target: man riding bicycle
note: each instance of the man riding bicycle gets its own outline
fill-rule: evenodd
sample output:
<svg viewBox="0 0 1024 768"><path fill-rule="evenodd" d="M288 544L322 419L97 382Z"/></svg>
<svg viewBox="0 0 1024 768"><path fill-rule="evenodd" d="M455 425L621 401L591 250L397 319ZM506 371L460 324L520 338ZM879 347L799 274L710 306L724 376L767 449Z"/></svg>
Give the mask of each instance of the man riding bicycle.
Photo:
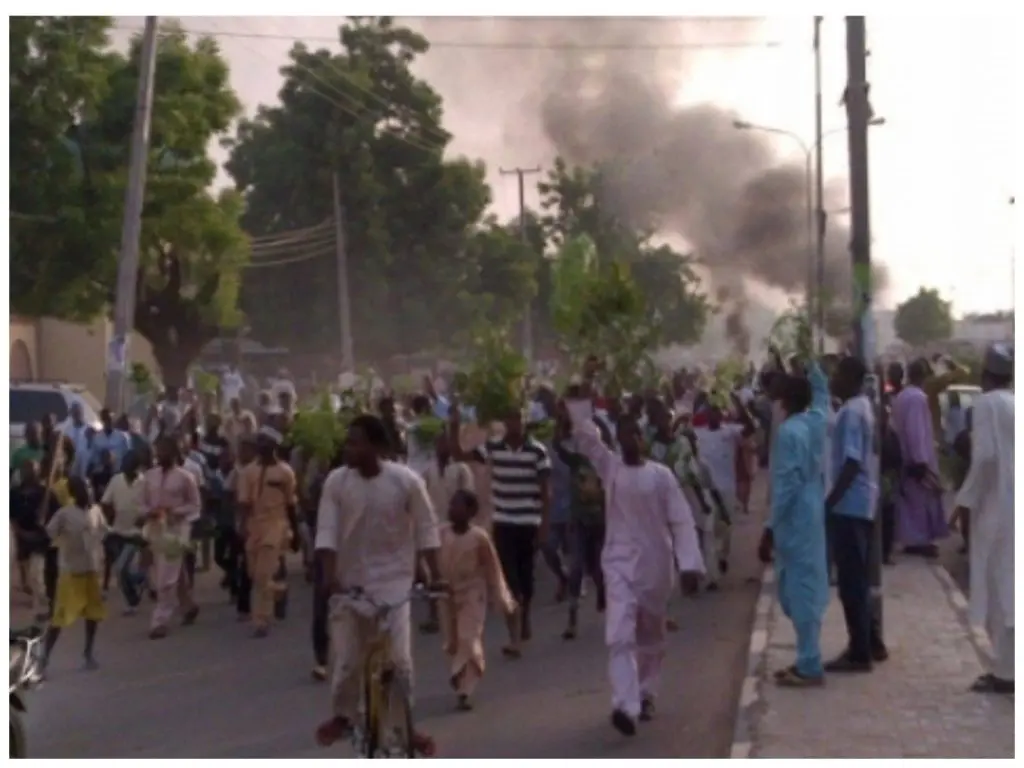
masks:
<svg viewBox="0 0 1024 768"><path fill-rule="evenodd" d="M387 432L379 417L360 414L348 425L345 465L331 472L325 480L318 512L315 551L326 585L317 585L333 594L358 588L375 601L387 604L400 604L408 594L415 577L417 560L422 556L432 576L438 574L437 554L440 542L437 519L421 478L407 467L381 458L390 449ZM346 736L357 721L361 689L361 673L366 648L376 629L374 618L343 607L331 631L335 662L332 680L332 717L317 727L317 742L325 747ZM408 600L394 611L389 623L392 663L412 684L411 611ZM428 755L434 751L430 737L417 733L412 738L416 751Z"/></svg>

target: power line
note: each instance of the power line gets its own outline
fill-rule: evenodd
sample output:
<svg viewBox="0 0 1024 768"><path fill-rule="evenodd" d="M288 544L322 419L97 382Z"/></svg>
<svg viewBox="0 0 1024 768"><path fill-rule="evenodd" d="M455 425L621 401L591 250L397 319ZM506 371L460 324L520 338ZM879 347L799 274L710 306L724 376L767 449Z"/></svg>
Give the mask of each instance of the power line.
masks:
<svg viewBox="0 0 1024 768"><path fill-rule="evenodd" d="M343 112L353 117L360 122L370 122L371 119L376 120L376 116L358 112L356 108L363 105L353 105L349 102L343 103L326 95L307 82L302 85L314 94L319 96ZM391 138L430 154L443 152L444 146L432 146L426 145L399 134L387 132L386 135ZM293 60L289 64L304 71L343 99L348 99L348 95L341 91L319 75L311 68ZM244 46L257 55L269 61L269 59L265 54L249 45Z"/></svg>
<svg viewBox="0 0 1024 768"><path fill-rule="evenodd" d="M322 236L315 240L299 241L274 250L250 251L250 263L259 264L268 263L283 257L287 258L298 252L322 247L333 246L335 238L333 233L327 233L326 236Z"/></svg>
<svg viewBox="0 0 1024 768"><path fill-rule="evenodd" d="M262 261L250 263L243 265L244 269L277 267L300 263L312 260L335 252L333 242L329 245L320 247L319 249L312 252L291 257L272 261Z"/></svg>
<svg viewBox="0 0 1024 768"><path fill-rule="evenodd" d="M249 239L250 244L254 249L265 246L270 247L279 244L294 242L308 236L318 234L331 226L331 222L328 220L309 227L257 236L250 236Z"/></svg>
<svg viewBox="0 0 1024 768"><path fill-rule="evenodd" d="M478 50L533 50L556 51L639 51L684 50L749 49L768 49L780 47L783 43L776 40L753 41L749 42L731 41L704 43L652 43L648 44L626 43L593 43L581 44L565 42L519 41L439 41L429 40L429 49ZM286 40L301 42L340 44L338 37L293 35L278 33L245 32L234 30L217 31L181 28L183 32L194 35L233 39L274 40ZM133 32L141 31L141 27L131 25L115 24L113 28Z"/></svg>

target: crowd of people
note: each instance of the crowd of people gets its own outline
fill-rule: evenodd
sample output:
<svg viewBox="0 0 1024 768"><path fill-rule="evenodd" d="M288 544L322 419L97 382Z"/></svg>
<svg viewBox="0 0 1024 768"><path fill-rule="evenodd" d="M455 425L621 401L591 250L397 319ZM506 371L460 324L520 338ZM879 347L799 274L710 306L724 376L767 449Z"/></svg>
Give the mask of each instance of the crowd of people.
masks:
<svg viewBox="0 0 1024 768"><path fill-rule="evenodd" d="M620 397L601 391L601 367L591 359L563 394L539 386L528 411L515 409L496 425L464 424L465 409L426 386L420 394L381 397L375 411L349 420L346 439L330 462L312 460L291 444L294 390L264 393L252 412L232 393L223 414L164 406L142 426L103 411L101 429L92 431L73 407L67 424L28 424L25 445L12 456L11 516L23 586L46 633L47 657L64 629L81 617L85 625L85 665L95 669L97 629L112 601L131 614L150 598L150 638L166 638L176 617L187 626L200 617L192 592L197 572L215 565L237 611L259 639L287 615L287 551L301 551L313 594L313 676L331 683L332 714L315 732L324 746L344 737L357 717L363 651L375 626L354 610L330 611L330 596L355 586L383 603L399 603L417 579L448 595L432 604L420 632L441 632L457 706L468 710L485 671L483 632L489 603L506 619L508 639L499 652L510 660L521 658L533 631L536 552L556 576L557 600L566 604L565 640L575 639L587 579L593 583L595 610L604 614L614 728L629 736L654 713L673 591L715 590L729 569L731 525L750 511L752 482L760 467L768 470L769 514L758 554L778 571L780 602L798 637L796 662L774 676L780 686L820 686L826 672L867 672L888 655L870 604L869 560L874 512L880 508L889 560L895 540L910 554L934 556L936 542L949 531L943 507L934 394L944 383L923 360L888 372L885 393L867 392L868 370L855 357L785 363L775 353L766 368L712 388L693 374L677 373L665 390ZM1013 689L1012 483L1013 351L994 347L985 358L982 388L964 425L970 454L963 466L954 522L971 519L972 607L993 638L997 664L974 687L999 692ZM850 637L844 652L823 663L819 632L828 595L833 570ZM407 602L390 622L392 662L411 677L413 621ZM417 437L416 423L432 414L444 414L447 426L426 446ZM531 419L554 422L553 437L536 438ZM429 736L415 734L417 749L431 752Z"/></svg>

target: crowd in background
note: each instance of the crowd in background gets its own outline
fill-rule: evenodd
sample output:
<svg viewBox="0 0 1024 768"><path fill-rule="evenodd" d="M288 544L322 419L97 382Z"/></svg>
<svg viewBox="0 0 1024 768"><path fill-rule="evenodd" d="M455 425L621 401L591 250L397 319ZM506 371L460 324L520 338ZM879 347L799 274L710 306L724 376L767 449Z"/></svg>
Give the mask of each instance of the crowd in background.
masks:
<svg viewBox="0 0 1024 768"><path fill-rule="evenodd" d="M239 616L261 638L287 614L287 551L300 551L313 592L313 675L327 680L329 657L352 652L331 644L329 600L335 572L351 567L316 557L349 505L368 504L380 486L367 485L369 497L348 498L332 479L353 469L403 465L421 482L430 516L449 519L431 546L442 554L430 567L420 561L418 573L494 599L507 618L509 639L501 654L518 659L532 633L535 550L556 577L556 601L567 603L566 641L575 638L587 578L594 584L596 610L607 613L629 596L608 560L614 526L639 525L630 508L662 503L644 494L662 480L634 480L633 469L659 465L669 474L688 513L668 502L663 512L677 542L673 582L714 591L729 568L731 528L738 515L748 515L754 478L760 467L769 469L769 523L759 551L780 570L782 606L798 631L797 663L775 676L782 686L820 685L825 672L866 672L888 655L870 606L869 557L875 509L882 515L883 557L891 563L896 542L907 554L931 557L950 528L943 503L944 473L964 488L955 521L966 532L978 504L977 418L951 398L944 419L938 411L938 394L968 374L951 363L943 373L923 359L887 369L873 386L869 370L852 357L829 358L809 366L774 356L767 366L721 383L681 370L659 390L616 396L601 392L592 366L571 384L575 411L547 384L533 387L528 408L491 425L467 424L473 413L436 391L428 378L419 393L384 394L329 463L308 460L290 441L297 396L286 375L254 397L226 370L218 396L201 398L169 389L141 423L104 410L99 430L85 424L77 405L59 428L51 418L25 427L25 444L12 454L11 514L22 590L30 595L37 622L48 624L47 653L70 623L85 619L85 666L95 667L95 634L115 590L124 613L132 613L151 600L150 638L166 637L176 615L185 626L196 621L201 608L191 596L197 572L215 566ZM482 614L464 601L458 611L432 605L421 632L444 632L459 704L465 708L483 673ZM1002 601L991 632L998 640L1000 665L978 688L1012 689L1012 643L1007 651L1005 557L996 565L972 552L972 567L993 574L989 591ZM617 618L621 658L654 658L674 624L662 605L644 627ZM620 717L615 726L626 733L653 711L653 693L629 678L625 660L610 672ZM821 660L820 630L832 575L850 632L848 647L828 663ZM1012 380L1012 350L987 356L982 386L1004 391ZM417 422L441 414L450 426L427 445L417 437ZM533 423L552 421L554 435L534 438ZM323 743L337 738L336 720L319 735ZM696 550L679 543L692 525ZM422 553L423 541L408 541L408 551ZM609 482L620 483L619 496L609 495ZM985 548L996 546L987 528Z"/></svg>

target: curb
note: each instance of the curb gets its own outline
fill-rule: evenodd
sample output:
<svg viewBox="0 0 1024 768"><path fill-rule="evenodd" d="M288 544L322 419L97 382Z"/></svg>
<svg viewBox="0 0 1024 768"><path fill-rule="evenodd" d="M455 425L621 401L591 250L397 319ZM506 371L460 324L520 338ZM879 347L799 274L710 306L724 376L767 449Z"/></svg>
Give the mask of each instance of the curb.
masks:
<svg viewBox="0 0 1024 768"><path fill-rule="evenodd" d="M774 586L775 578L773 566L766 566L762 571L759 594L755 608L755 614L748 647L746 673L742 683L729 758L736 759L750 759L754 743L755 711L761 701L764 668L766 661L770 627L773 617L776 598Z"/></svg>
<svg viewBox="0 0 1024 768"><path fill-rule="evenodd" d="M942 586L948 600L965 634L978 656L983 668L987 670L991 667L994 653L989 638L984 630L971 624L969 616L969 605L967 597L943 566L936 563L929 563L929 569Z"/></svg>
<svg viewBox="0 0 1024 768"><path fill-rule="evenodd" d="M758 705L761 701L770 629L774 615L776 599L774 569L769 565L762 572L760 587L748 649L746 674L742 683L730 754L730 759L748 759L752 757ZM972 625L969 619L968 599L943 566L937 563L928 563L929 569L941 586L967 638L976 652L983 667L990 666L993 655L992 647L986 633L981 629Z"/></svg>

